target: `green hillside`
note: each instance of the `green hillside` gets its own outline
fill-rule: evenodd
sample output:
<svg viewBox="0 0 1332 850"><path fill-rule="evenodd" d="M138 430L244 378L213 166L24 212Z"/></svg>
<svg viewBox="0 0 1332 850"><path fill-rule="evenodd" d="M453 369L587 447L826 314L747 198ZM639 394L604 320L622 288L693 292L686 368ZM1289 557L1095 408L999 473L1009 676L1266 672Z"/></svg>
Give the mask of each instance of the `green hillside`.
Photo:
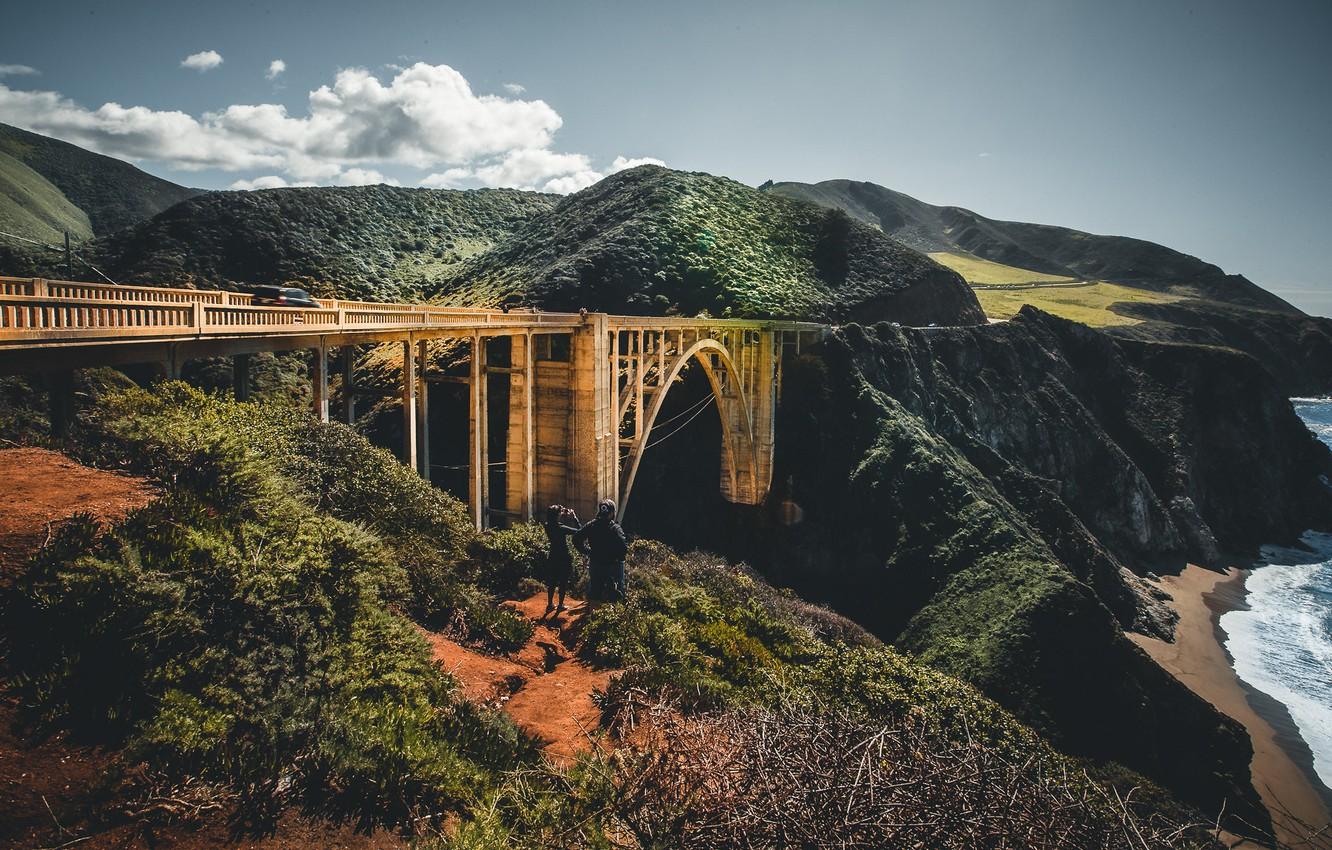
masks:
<svg viewBox="0 0 1332 850"><path fill-rule="evenodd" d="M768 185L766 191L839 209L860 220L873 224L908 246L927 252L959 252L997 263L1050 275L1128 284L1160 291L1183 290L1184 294L1252 307L1299 313L1294 307L1239 275L1227 275L1215 265L1155 243L1133 238L1091 234L1063 227L991 219L960 207L932 205L879 185L863 181L831 180L813 184L784 182Z"/></svg>
<svg viewBox="0 0 1332 850"><path fill-rule="evenodd" d="M492 250L473 259L442 281L437 294L451 302L536 304L551 309L593 309L652 314L666 313L849 319L951 324L982 321L981 312L961 279L924 256L845 215L761 192L726 178L645 166L618 173L561 201Z"/></svg>
<svg viewBox="0 0 1332 850"><path fill-rule="evenodd" d="M398 188L383 185L333 188L292 188L245 192L213 192L190 199L134 229L104 240L98 251L117 279L147 283L228 287L266 283L294 283L324 295L381 300L416 299L429 282L448 273L464 259L486 249L555 202L554 196L511 190L443 190Z"/></svg>
<svg viewBox="0 0 1332 850"><path fill-rule="evenodd" d="M124 161L94 153L74 145L0 123L0 151L27 166L58 188L70 202L85 213L93 233L100 235L110 233L151 217L180 201L198 194L200 190L183 187L147 173Z"/></svg>
<svg viewBox="0 0 1332 850"><path fill-rule="evenodd" d="M74 240L81 242L92 237L93 232L88 216L67 198L58 188L27 166L5 153L0 152L0 231L51 244L61 243L67 231Z"/></svg>

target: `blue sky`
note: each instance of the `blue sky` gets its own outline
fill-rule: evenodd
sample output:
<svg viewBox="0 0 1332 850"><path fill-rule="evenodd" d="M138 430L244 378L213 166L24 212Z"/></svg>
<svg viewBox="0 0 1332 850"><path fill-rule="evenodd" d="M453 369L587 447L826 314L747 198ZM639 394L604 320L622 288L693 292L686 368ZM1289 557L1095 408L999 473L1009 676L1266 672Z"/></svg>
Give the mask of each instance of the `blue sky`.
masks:
<svg viewBox="0 0 1332 850"><path fill-rule="evenodd" d="M1332 2L1081 2L1077 0L766 3L714 2L61 3L9 5L0 38L0 118L134 160L152 173L200 187L393 180L406 185L517 185L568 191L641 157L746 181L851 178L881 183L930 202L963 205L983 214L1153 239L1246 275L1312 311L1332 315L1332 280L1324 254L1332 196ZM268 79L274 59L286 70Z"/></svg>

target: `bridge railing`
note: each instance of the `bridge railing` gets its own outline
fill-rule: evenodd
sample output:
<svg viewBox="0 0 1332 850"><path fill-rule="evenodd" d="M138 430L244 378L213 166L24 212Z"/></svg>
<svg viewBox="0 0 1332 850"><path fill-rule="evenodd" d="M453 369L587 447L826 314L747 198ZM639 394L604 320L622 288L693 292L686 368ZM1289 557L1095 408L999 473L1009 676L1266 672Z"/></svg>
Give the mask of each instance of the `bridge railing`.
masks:
<svg viewBox="0 0 1332 850"><path fill-rule="evenodd" d="M478 330L509 328L576 327L585 320L580 314L516 310L511 312L481 308L318 299L319 308L255 306L251 294L214 290L177 289L52 280L0 277L0 342L58 341L91 338L299 334L442 328L474 328ZM655 328L813 330L819 325L785 321L672 317L610 316L611 330L646 330Z"/></svg>
<svg viewBox="0 0 1332 850"><path fill-rule="evenodd" d="M297 308L218 304L197 300L189 302L137 302L0 294L0 343L94 339L211 336L251 336L444 329L549 328L574 328L583 321L578 314L488 312L453 308L393 309L394 305L375 305L365 308Z"/></svg>

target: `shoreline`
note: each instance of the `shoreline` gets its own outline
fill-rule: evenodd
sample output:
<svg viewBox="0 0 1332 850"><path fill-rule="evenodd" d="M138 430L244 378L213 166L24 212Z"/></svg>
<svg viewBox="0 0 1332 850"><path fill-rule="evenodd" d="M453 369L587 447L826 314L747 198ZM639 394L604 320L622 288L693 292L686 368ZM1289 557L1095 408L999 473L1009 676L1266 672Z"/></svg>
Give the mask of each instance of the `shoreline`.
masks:
<svg viewBox="0 0 1332 850"><path fill-rule="evenodd" d="M1315 775L1312 754L1283 704L1248 685L1235 673L1219 620L1223 612L1247 609L1244 583L1249 571L1233 567L1222 573L1190 564L1178 576L1163 576L1158 584L1172 596L1171 608L1180 615L1173 644L1129 632L1128 637L1162 667L1206 701L1244 727L1252 743L1251 780L1271 815L1279 841L1297 844L1301 833L1283 810L1314 827L1332 823L1332 796Z"/></svg>

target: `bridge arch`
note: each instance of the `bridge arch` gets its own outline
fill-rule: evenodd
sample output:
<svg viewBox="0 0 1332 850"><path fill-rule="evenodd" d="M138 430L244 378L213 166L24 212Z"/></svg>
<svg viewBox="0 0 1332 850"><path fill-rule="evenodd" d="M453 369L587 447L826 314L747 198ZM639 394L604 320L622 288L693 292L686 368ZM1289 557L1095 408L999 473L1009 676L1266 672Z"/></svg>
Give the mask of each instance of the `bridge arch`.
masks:
<svg viewBox="0 0 1332 850"><path fill-rule="evenodd" d="M645 417L638 437L630 444L619 485L619 514L622 521L626 513L639 467L650 443L652 431L667 395L685 369L694 363L700 367L710 384L722 431L720 486L724 497L733 502L756 503L766 489L766 483L760 480L759 448L752 410L750 393L729 349L715 338L701 338L674 357L665 373L659 376L656 391L645 411L634 413Z"/></svg>

